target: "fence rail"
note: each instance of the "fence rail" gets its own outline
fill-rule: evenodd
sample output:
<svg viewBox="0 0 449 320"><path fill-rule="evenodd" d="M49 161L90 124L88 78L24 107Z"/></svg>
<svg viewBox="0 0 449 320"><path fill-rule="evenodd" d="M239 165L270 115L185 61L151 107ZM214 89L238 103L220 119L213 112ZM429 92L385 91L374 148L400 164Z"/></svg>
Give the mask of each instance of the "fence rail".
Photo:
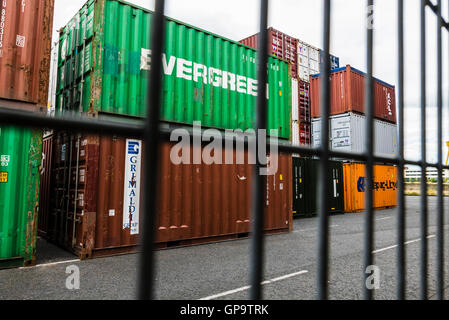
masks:
<svg viewBox="0 0 449 320"><path fill-rule="evenodd" d="M373 181L373 167L376 162L398 165L398 215L397 236L398 244L397 277L398 282L397 299L406 299L406 266L405 233L406 215L404 189L404 165L415 165L422 168L422 181L425 181L426 168L431 167L438 168L437 270L437 299L444 299L444 227L443 188L442 169L449 169L442 161L442 112L443 108L442 89L442 29L449 30L449 23L443 19L441 9L443 1L439 0L435 4L428 0L421 0L420 6L421 22L420 30L421 52L421 162L404 159L404 0L397 0L398 56L398 102L399 154L397 158L378 157L374 155L374 135L373 38L374 32L373 28L367 27L367 50L366 113L368 124L366 128L366 145L364 154L336 152L329 149L329 129L327 121L321 121L321 147L317 149L294 146L283 143L278 144L278 151L320 157L319 196L318 202L319 222L318 275L317 279L318 299L328 299L329 259L330 254L329 241L329 224L327 196L328 167L330 159L334 157L366 162L366 175L369 181ZM100 134L140 138L144 139L150 156L146 157L145 166L154 170L145 170L144 182L147 192L144 198L144 212L142 240L142 249L139 271L138 299L154 299L154 244L157 190L156 186L159 160L157 151L160 141L169 141L171 131L160 127L161 83L161 66L156 64L152 67L148 90L149 94L148 117L132 127L126 124L81 116L65 115L53 117L12 110L13 104L0 100L0 124ZM426 151L426 7L430 9L438 18L437 40L437 72L438 136L438 163L428 163ZM252 196L252 220L250 278L250 299L259 299L263 297L262 290L264 243L263 230L264 212L262 203L264 190L263 177L256 173L254 181ZM323 53L325 57L322 72L321 110L323 119L329 119L330 111L330 66L329 57L331 33L331 0L323 0ZM428 218L427 183L421 183L421 261L420 276L421 298L428 299ZM373 251L374 235L373 192L366 192L367 211L365 225L364 254L364 266L368 267L374 263ZM165 4L165 0L157 0L152 29L152 46L153 56L162 56L164 33L164 25L163 21ZM268 43L267 25L269 0L260 0L260 44ZM267 68L268 52L263 44L258 51L258 80L260 84L267 81ZM265 85L258 93L257 129L266 128L266 112ZM373 299L373 292L362 283L365 299ZM243 139L246 146L253 139L258 139L257 135ZM374 6L374 0L367 0L367 7ZM255 171L262 165L259 161L254 169ZM373 190L373 185L369 183L368 190ZM268 149L274 142L267 142Z"/></svg>

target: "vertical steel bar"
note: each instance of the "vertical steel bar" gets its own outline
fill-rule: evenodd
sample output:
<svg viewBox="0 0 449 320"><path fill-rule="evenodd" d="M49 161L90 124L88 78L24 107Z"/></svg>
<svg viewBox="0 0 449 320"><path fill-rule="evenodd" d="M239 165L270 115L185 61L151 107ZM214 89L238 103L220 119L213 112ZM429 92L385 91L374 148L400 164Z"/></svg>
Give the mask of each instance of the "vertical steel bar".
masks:
<svg viewBox="0 0 449 320"><path fill-rule="evenodd" d="M266 97L267 89L266 84L268 81L268 32L267 28L268 24L268 0L260 0L260 38L258 52L258 83L257 112L256 135L256 155L257 163L254 167L254 177L252 189L252 210L251 214L252 220L252 231L250 259L250 285L251 283L250 297L253 301L262 299L262 291L261 284L263 276L264 250L264 227L265 207L264 203L265 185L265 178L259 173L263 166L260 158L261 156L259 150L261 147L265 151L265 147L259 144L259 133L266 129L267 113L266 109L267 105Z"/></svg>
<svg viewBox="0 0 449 320"><path fill-rule="evenodd" d="M398 223L397 227L398 235L398 255L397 274L398 278L397 291L397 298L400 300L406 300L406 265L405 248L406 234L405 230L406 226L405 198L404 177L404 95L404 15L404 0L398 0L398 106L399 128L399 154L398 177Z"/></svg>
<svg viewBox="0 0 449 320"><path fill-rule="evenodd" d="M140 258L139 281L138 295L141 300L153 299L153 280L155 272L154 253L156 211L157 189L157 183L159 163L159 127L162 81L161 73L162 71L162 53L164 34L164 14L165 0L156 0L156 4L151 33L151 45L153 60L148 88L148 105L144 138L145 145L144 180L144 185L145 195L143 198L143 212L142 253Z"/></svg>
<svg viewBox="0 0 449 320"><path fill-rule="evenodd" d="M374 146L374 92L373 69L373 27L374 1L372 0L368 0L367 3L368 8L367 9L368 14L367 19L367 75L365 93L365 109L367 122L366 131L366 141L365 150L367 158L366 168L365 199L366 208L367 212L365 220L364 259L365 270L374 264L373 249L374 251L374 222L373 199L373 186ZM364 291L364 297L367 301L373 299L373 291L364 281L363 285Z"/></svg>
<svg viewBox="0 0 449 320"><path fill-rule="evenodd" d="M323 300L328 299L329 259L329 205L328 201L329 187L329 127L330 105L330 58L329 54L330 50L330 36L331 14L331 4L330 0L324 0L323 23L323 49L324 59L321 72L321 107L321 143L319 171L319 178L317 204L319 215L319 221L318 270L317 284L318 288L318 299Z"/></svg>
<svg viewBox="0 0 449 320"><path fill-rule="evenodd" d="M438 0L437 8L438 12L437 19L438 17L437 44L437 64L438 68L437 73L437 85L438 87L437 92L438 122L438 188L437 211L437 299L443 300L444 296L444 225L443 202L443 171L442 164L443 152L442 154L443 143L442 136L443 132L442 123L443 111L442 72L442 7L441 9L442 1Z"/></svg>
<svg viewBox="0 0 449 320"><path fill-rule="evenodd" d="M420 221L421 225L421 262L420 273L421 295L421 300L427 300L427 294L428 282L427 275L428 269L427 265L428 257L427 229L428 224L427 213L427 175L426 173L427 169L426 138L427 134L426 125L426 33L426 21L425 17L426 9L426 0L421 0L420 12L421 20L420 32L421 34L421 41L420 45L421 49L421 153L422 157L421 188L421 217Z"/></svg>

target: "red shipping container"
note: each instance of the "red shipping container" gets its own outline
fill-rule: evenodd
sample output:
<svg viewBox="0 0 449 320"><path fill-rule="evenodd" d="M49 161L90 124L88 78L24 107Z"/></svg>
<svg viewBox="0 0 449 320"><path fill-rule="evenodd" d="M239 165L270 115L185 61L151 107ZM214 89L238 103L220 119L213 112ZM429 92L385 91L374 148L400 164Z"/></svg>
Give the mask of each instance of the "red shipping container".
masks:
<svg viewBox="0 0 449 320"><path fill-rule="evenodd" d="M344 68L336 69L331 72L331 98L330 115L336 115L351 112L364 114L365 110L365 82L366 74L348 65ZM392 123L396 124L397 120L396 115L396 106L395 87L375 78L374 81L374 114L375 118ZM320 98L321 76L311 76L311 111L313 119L321 117L320 106Z"/></svg>
<svg viewBox="0 0 449 320"><path fill-rule="evenodd" d="M268 44L269 54L276 56L289 62L292 64L292 76L297 79L297 58L297 39L291 37L273 28L268 28ZM239 41L243 44L256 49L259 47L259 41L258 43L259 33Z"/></svg>
<svg viewBox="0 0 449 320"><path fill-rule="evenodd" d="M310 99L311 101L310 92L310 84L305 82L301 80L298 81L299 95L299 119L301 123L311 124L311 112Z"/></svg>
<svg viewBox="0 0 449 320"><path fill-rule="evenodd" d="M53 19L54 0L14 1L0 1L0 100L7 100L9 107L34 111L41 111L47 109L48 95L50 60L51 43Z"/></svg>
<svg viewBox="0 0 449 320"><path fill-rule="evenodd" d="M311 145L311 124L309 123L301 123L299 126L299 137L300 145L309 146Z"/></svg>
<svg viewBox="0 0 449 320"><path fill-rule="evenodd" d="M141 185L143 175L144 151L140 141L92 135L78 137L58 132L48 142L53 143L51 156L45 156L52 168L45 166L46 181L51 181L51 188L44 184L41 191L49 195L43 197L47 202L38 216L44 223L39 225L41 234L51 241L72 251L82 259L133 252L139 243L139 218L144 214L138 210L127 214L124 208L130 208L126 203L130 197L128 187L143 198L145 194ZM159 192L157 203L157 223L156 242L158 248L189 245L235 239L249 236L250 224L251 189L253 176L253 166L248 163L249 151L233 150L234 163L243 155L246 164L213 165L201 164L174 164L170 158L174 143L163 143L160 148L161 166L158 180ZM266 212L264 229L266 233L286 233L292 231L291 198L291 187L292 157L288 154L279 154L278 170L274 176L267 177L264 207ZM127 159L130 152L141 158L132 162L131 170ZM130 184L125 176L131 171L135 173ZM193 145L190 149L190 161L193 162L193 152L198 151ZM141 202L134 193L134 206L140 207ZM123 220L130 221L126 226Z"/></svg>

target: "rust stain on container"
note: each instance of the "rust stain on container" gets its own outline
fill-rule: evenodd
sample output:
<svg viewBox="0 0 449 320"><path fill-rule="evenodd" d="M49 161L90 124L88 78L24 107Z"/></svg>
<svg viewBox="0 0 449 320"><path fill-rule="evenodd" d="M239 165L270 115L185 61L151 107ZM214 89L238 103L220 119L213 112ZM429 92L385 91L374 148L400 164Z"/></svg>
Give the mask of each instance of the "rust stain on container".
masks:
<svg viewBox="0 0 449 320"><path fill-rule="evenodd" d="M12 1L0 1L0 99L8 100L15 103L14 108L24 109L43 110L47 106L49 77L51 43L53 19L54 0ZM35 105L33 107L27 104Z"/></svg>
<svg viewBox="0 0 449 320"><path fill-rule="evenodd" d="M77 253L81 258L85 258L130 252L136 250L140 235L141 199L145 196L145 192L141 187L145 151L140 141L106 137L90 136L81 137L79 152L75 139L59 133L54 145L54 177L55 183L51 193L53 207L47 213L55 222L51 223L47 237ZM243 157L245 164L220 165L216 164L193 164L194 154L202 154L204 147L188 147L190 164L174 164L170 158L175 144L164 143L160 150L161 164L159 180L159 191L157 207L157 247L163 248L247 237L250 231L250 208L252 173L252 165L248 164L248 152L231 150L233 164ZM291 201L291 183L292 157L282 153L279 157L277 174L267 177L265 202L266 216L265 229L267 233L288 232L292 230ZM72 150L72 160L68 162L69 150ZM225 153L216 156L225 161ZM69 194L69 204L64 200L67 193ZM74 224L72 216L76 216Z"/></svg>
<svg viewBox="0 0 449 320"><path fill-rule="evenodd" d="M365 83L366 75L360 71L348 65L344 68L336 69L331 72L331 96L330 115L336 115L349 112L361 113L365 113ZM392 123L396 123L396 108L395 87L375 78L374 80L374 116L378 119ZM321 76L311 76L311 113L313 118L318 118L321 116L320 107Z"/></svg>
<svg viewBox="0 0 449 320"><path fill-rule="evenodd" d="M344 177L345 199L345 212L359 212L365 210L365 193L368 183L366 180L366 167L364 164L354 163L346 163L343 165ZM376 209L395 207L397 204L397 167L384 165L374 165L374 188L373 207Z"/></svg>

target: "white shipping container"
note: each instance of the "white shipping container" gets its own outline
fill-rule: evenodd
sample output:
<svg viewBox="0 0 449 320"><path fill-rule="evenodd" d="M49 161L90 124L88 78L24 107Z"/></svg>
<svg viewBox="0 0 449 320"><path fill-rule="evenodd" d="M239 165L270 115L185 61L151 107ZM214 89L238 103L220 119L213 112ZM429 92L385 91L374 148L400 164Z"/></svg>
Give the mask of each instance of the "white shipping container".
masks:
<svg viewBox="0 0 449 320"><path fill-rule="evenodd" d="M310 81L309 76L315 74L320 73L320 50L302 41L298 40L298 46L297 50L298 56L298 75L299 79L308 83Z"/></svg>
<svg viewBox="0 0 449 320"><path fill-rule="evenodd" d="M299 131L300 133L299 126L299 121L292 121L292 145L295 146L300 146L300 140Z"/></svg>
<svg viewBox="0 0 449 320"><path fill-rule="evenodd" d="M358 153L359 154L364 153L365 143L366 117L355 113L347 113L339 115L331 116L329 121L330 125L330 149L334 151ZM374 122L375 136L375 155L382 157L396 157L398 153L398 136L397 125L376 119ZM312 144L315 149L321 146L321 119L317 118L312 120Z"/></svg>
<svg viewBox="0 0 449 320"><path fill-rule="evenodd" d="M293 121L298 121L299 119L299 91L298 82L296 79L292 78L292 113L291 111Z"/></svg>
<svg viewBox="0 0 449 320"><path fill-rule="evenodd" d="M59 47L59 43L55 42L51 48L50 67L50 77L49 81L48 100L47 113L52 116L54 116L56 107L56 99L57 83L58 59Z"/></svg>

